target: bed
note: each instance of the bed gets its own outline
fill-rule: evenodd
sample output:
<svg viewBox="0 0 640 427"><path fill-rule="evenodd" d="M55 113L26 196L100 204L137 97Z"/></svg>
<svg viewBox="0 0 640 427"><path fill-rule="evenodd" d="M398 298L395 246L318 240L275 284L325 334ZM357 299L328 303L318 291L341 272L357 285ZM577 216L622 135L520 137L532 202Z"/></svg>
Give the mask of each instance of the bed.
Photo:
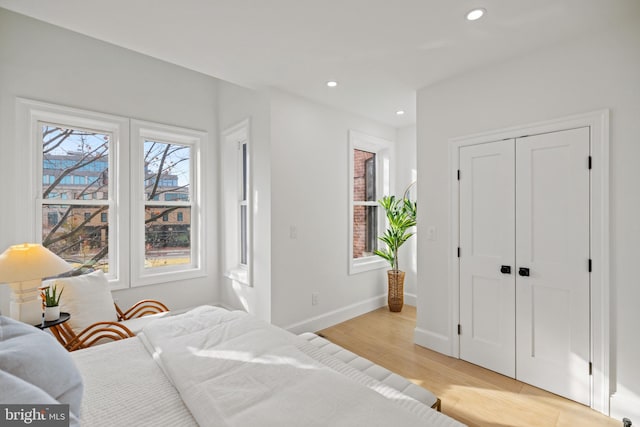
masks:
<svg viewBox="0 0 640 427"><path fill-rule="evenodd" d="M457 427L461 424L412 397L360 370L325 350L310 336L297 336L261 321L241 311L230 311L217 307L203 306L183 314L154 320L136 337L71 353L71 357L83 380L84 392L79 412L79 423L84 426L152 425L183 426L374 426L414 426Z"/></svg>

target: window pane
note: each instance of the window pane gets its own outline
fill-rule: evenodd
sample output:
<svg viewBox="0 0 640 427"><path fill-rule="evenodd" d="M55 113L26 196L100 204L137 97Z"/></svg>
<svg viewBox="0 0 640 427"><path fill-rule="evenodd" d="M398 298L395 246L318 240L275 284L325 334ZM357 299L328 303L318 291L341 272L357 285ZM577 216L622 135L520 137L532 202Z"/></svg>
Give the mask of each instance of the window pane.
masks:
<svg viewBox="0 0 640 427"><path fill-rule="evenodd" d="M164 143L155 141L145 140L144 146L145 188L146 200L185 201L190 201L190 164L191 148L186 145Z"/></svg>
<svg viewBox="0 0 640 427"><path fill-rule="evenodd" d="M243 142L242 147L242 191L241 200L245 201L247 200L248 186L248 170L247 166L248 161L247 144Z"/></svg>
<svg viewBox="0 0 640 427"><path fill-rule="evenodd" d="M64 200L77 199L87 199L108 200L108 162L110 137L108 134L42 124L43 178L43 199L60 199Z"/></svg>
<svg viewBox="0 0 640 427"><path fill-rule="evenodd" d="M376 157L375 153L354 149L354 180L353 187L354 201L376 201Z"/></svg>
<svg viewBox="0 0 640 427"><path fill-rule="evenodd" d="M191 208L187 207L165 206L145 206L145 268L151 268L176 265L191 264Z"/></svg>
<svg viewBox="0 0 640 427"><path fill-rule="evenodd" d="M247 205L241 205L240 208L240 264L247 265L248 259L248 236L247 229L248 225L247 220Z"/></svg>
<svg viewBox="0 0 640 427"><path fill-rule="evenodd" d="M378 206L354 206L353 231L353 259L374 255L373 252L377 247L377 224Z"/></svg>
<svg viewBox="0 0 640 427"><path fill-rule="evenodd" d="M101 221L102 215L108 215L108 206L80 206L58 205L44 205L42 213L43 222L42 227L42 241L44 246L76 267L85 266L91 266L108 272L108 224Z"/></svg>

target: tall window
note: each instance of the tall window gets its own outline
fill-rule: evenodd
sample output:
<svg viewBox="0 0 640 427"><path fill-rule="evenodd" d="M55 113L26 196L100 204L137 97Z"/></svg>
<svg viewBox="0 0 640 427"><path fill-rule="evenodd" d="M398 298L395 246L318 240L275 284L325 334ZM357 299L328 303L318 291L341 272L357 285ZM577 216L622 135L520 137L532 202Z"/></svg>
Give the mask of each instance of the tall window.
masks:
<svg viewBox="0 0 640 427"><path fill-rule="evenodd" d="M373 255L373 251L377 248L377 234L378 212L376 172L376 154L365 150L353 149L354 162L353 167L354 172L353 189L353 258L356 259Z"/></svg>
<svg viewBox="0 0 640 427"><path fill-rule="evenodd" d="M137 261L133 279L143 283L153 283L167 279L169 275L189 273L196 273L201 270L202 249L200 245L201 224L197 222L199 208L198 175L198 160L204 134L186 129L132 120L132 140L135 147L132 159L136 172L133 176L137 184L133 191L134 199L145 201L138 206L131 206L134 211L132 228L134 237L139 237L133 259Z"/></svg>
<svg viewBox="0 0 640 427"><path fill-rule="evenodd" d="M224 263L225 275L229 278L240 283L251 285L251 194L249 123L248 119L222 132L223 148L223 177L224 187L223 191L224 199Z"/></svg>
<svg viewBox="0 0 640 427"><path fill-rule="evenodd" d="M350 131L350 237L349 246L350 258L350 274L384 267L384 262L372 252L378 247L378 236L381 232L384 225L384 217L377 201L389 192L391 142L352 131Z"/></svg>
<svg viewBox="0 0 640 427"><path fill-rule="evenodd" d="M35 121L40 150L42 184L39 199L41 210L41 218L40 225L42 244L76 267L89 267L102 269L109 274L113 256L109 243L109 223L102 223L98 220L111 209L110 196L112 192L109 176L113 159L111 155L113 132L106 126L84 127L82 121L70 117L55 122L40 120Z"/></svg>
<svg viewBox="0 0 640 427"><path fill-rule="evenodd" d="M248 211L247 213L248 205L248 158L247 145L246 140L239 144L240 175L241 175L240 183L241 187L239 191L240 195L238 203L238 210L240 218L239 225L240 255L240 264L247 267L248 261Z"/></svg>

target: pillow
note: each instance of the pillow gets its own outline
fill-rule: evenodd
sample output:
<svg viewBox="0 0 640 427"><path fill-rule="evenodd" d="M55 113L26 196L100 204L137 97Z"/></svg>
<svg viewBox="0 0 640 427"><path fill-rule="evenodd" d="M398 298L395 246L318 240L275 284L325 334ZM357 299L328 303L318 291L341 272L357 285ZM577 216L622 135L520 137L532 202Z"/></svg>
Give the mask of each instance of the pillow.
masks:
<svg viewBox="0 0 640 427"><path fill-rule="evenodd" d="M0 401L4 404L47 404L54 403L69 404L72 419L79 419L83 387L81 376L68 352L50 335L32 326L0 315L0 384Z"/></svg>
<svg viewBox="0 0 640 427"><path fill-rule="evenodd" d="M118 318L109 286L108 282L102 270L97 270L92 273L73 277L59 278L54 279L53 282L62 292L60 303L60 308L61 312L67 312L71 314L68 324L76 334L79 334L82 330L96 322L109 321L117 321Z"/></svg>

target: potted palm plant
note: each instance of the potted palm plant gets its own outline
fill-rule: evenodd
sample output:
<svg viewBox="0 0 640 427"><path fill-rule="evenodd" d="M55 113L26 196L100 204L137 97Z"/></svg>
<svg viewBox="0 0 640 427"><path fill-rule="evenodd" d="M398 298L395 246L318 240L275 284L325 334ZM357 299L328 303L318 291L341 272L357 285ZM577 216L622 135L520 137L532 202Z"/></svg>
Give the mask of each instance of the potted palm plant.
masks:
<svg viewBox="0 0 640 427"><path fill-rule="evenodd" d="M404 282L405 272L398 269L398 250L414 233L409 230L416 225L417 203L406 198L406 192L404 197L400 199L393 196L386 196L379 201L380 205L385 209L388 227L383 235L378 239L385 243L386 248L379 250L375 250L374 253L388 261L391 267L388 271L388 303L390 311L395 312L399 312L402 310L404 297Z"/></svg>
<svg viewBox="0 0 640 427"><path fill-rule="evenodd" d="M55 285L42 288L42 297L45 307L44 316L46 321L50 321L57 320L60 316L60 310L59 303L60 299L63 289L61 289L59 293L56 285Z"/></svg>

